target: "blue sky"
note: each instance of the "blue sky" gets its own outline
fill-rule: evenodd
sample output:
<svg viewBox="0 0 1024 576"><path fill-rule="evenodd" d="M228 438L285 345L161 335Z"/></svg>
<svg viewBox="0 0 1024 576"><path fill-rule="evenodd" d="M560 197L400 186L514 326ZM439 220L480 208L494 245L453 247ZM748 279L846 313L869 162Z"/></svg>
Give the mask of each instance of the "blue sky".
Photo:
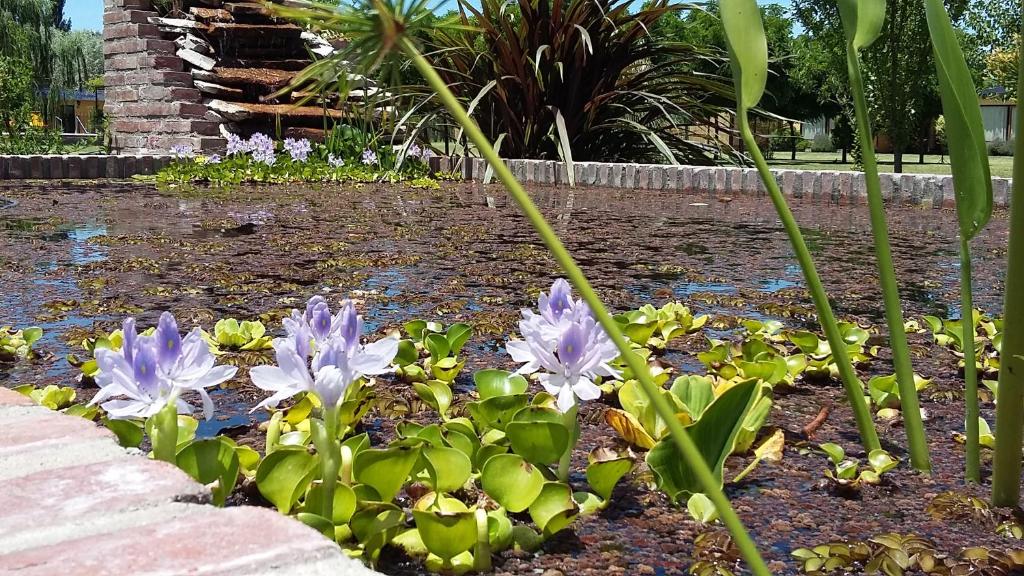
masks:
<svg viewBox="0 0 1024 576"><path fill-rule="evenodd" d="M103 0L69 0L65 6L67 17L71 20L73 29L78 29L101 30L102 26ZM776 3L788 6L791 0L758 0L761 4Z"/></svg>
<svg viewBox="0 0 1024 576"><path fill-rule="evenodd" d="M68 0L65 5L65 9L66 15L71 21L73 29L78 30L102 30L103 0Z"/></svg>

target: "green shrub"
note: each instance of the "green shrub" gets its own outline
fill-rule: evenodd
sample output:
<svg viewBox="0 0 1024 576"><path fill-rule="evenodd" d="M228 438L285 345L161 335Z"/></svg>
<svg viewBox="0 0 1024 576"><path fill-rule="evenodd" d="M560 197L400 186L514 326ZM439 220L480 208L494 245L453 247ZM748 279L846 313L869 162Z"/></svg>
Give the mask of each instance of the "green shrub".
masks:
<svg viewBox="0 0 1024 576"><path fill-rule="evenodd" d="M1014 139L1010 139L1009 141L998 138L988 143L988 151L990 156L1014 156L1014 148L1015 144Z"/></svg>
<svg viewBox="0 0 1024 576"><path fill-rule="evenodd" d="M830 135L823 133L821 133L816 135L810 145L810 150L813 152L835 152L836 149L834 144Z"/></svg>

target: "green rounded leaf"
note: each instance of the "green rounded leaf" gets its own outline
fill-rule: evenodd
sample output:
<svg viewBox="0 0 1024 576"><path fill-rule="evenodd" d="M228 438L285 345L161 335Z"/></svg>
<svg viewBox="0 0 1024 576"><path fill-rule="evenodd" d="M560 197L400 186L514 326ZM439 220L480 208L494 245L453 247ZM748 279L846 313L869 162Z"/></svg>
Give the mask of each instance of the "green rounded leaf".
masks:
<svg viewBox="0 0 1024 576"><path fill-rule="evenodd" d="M534 464L547 464L557 461L569 447L570 437L570 432L563 423L542 421L528 422L513 421L507 425L505 431L512 445L512 451Z"/></svg>
<svg viewBox="0 0 1024 576"><path fill-rule="evenodd" d="M469 457L457 448L453 448L434 446L428 446L422 452L428 463L429 483L437 492L451 492L459 489L467 482L472 472L472 463Z"/></svg>
<svg viewBox="0 0 1024 576"><path fill-rule="evenodd" d="M629 458L624 457L608 460L591 462L586 469L587 480L592 490L605 501L609 499L615 486L623 476L632 469L633 463Z"/></svg>
<svg viewBox="0 0 1024 576"><path fill-rule="evenodd" d="M451 404L453 396L451 388L446 382L439 380L431 380L424 383L418 382L413 382L413 387L419 397L438 412L443 417L446 415Z"/></svg>
<svg viewBox="0 0 1024 576"><path fill-rule="evenodd" d="M240 465L234 442L224 437L217 437L190 442L176 454L176 465L202 484L216 483L212 490L213 502L215 506L223 506L227 497L233 490L237 480Z"/></svg>
<svg viewBox="0 0 1024 576"><path fill-rule="evenodd" d="M335 487L333 509L333 525L338 525L346 523L350 520L357 507L357 496L353 488L343 483L338 483ZM304 501L304 509L309 510L322 510L322 484L318 483L311 486Z"/></svg>
<svg viewBox="0 0 1024 576"><path fill-rule="evenodd" d="M506 371L493 369L486 369L474 372L474 381L481 400L485 400L493 397L526 394L528 387L528 382L523 376Z"/></svg>
<svg viewBox="0 0 1024 576"><path fill-rule="evenodd" d="M474 511L445 513L431 510L412 510L413 517L423 543L429 551L447 562L455 556L472 548L476 542L477 536L476 521Z"/></svg>
<svg viewBox="0 0 1024 576"><path fill-rule="evenodd" d="M366 449L359 453L354 459L354 476L358 481L374 488L379 495L382 501L390 502L402 487L420 456L420 447L396 447L385 449Z"/></svg>
<svg viewBox="0 0 1024 576"><path fill-rule="evenodd" d="M499 454L489 458L483 466L481 473L481 483L484 490L488 495L505 508L514 513L520 512L528 508L541 493L545 480L541 471L517 454Z"/></svg>
<svg viewBox="0 0 1024 576"><path fill-rule="evenodd" d="M546 482L541 492L529 508L529 514L536 525L540 528L545 537L549 537L570 525L578 513L578 507L572 496L571 488L565 484L557 482Z"/></svg>
<svg viewBox="0 0 1024 576"><path fill-rule="evenodd" d="M104 418L102 423L116 435L120 446L136 448L140 445L144 437L143 426L140 422L132 420L112 419Z"/></svg>
<svg viewBox="0 0 1024 576"><path fill-rule="evenodd" d="M719 516L718 512L713 502L705 495L701 493L694 493L687 501L687 509L691 517L699 523L706 524L716 520Z"/></svg>
<svg viewBox="0 0 1024 576"><path fill-rule="evenodd" d="M476 402L471 402L466 404L472 418L483 427L488 427L503 431L508 423L512 420L516 413L529 404L529 397L525 394L514 394L516 395L495 396Z"/></svg>
<svg viewBox="0 0 1024 576"><path fill-rule="evenodd" d="M403 339L399 341L398 350L394 362L399 366L403 367L411 364L417 361L419 357L419 352L416 350L415 345L412 341Z"/></svg>
<svg viewBox="0 0 1024 576"><path fill-rule="evenodd" d="M305 492L318 470L319 459L304 448L294 447L279 447L264 458L257 469L256 476L256 484L261 494L283 514L288 514L299 498Z"/></svg>
<svg viewBox="0 0 1024 576"><path fill-rule="evenodd" d="M382 548L401 532L405 522L405 514L401 509L390 503L375 502L368 504L353 515L349 525L353 534L362 546L365 555L370 561L374 561Z"/></svg>

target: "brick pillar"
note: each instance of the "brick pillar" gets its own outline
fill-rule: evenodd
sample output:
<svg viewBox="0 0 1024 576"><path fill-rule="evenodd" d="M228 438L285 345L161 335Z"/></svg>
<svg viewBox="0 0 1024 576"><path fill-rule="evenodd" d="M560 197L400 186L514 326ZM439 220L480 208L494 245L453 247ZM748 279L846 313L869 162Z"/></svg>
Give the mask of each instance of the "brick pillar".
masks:
<svg viewBox="0 0 1024 576"><path fill-rule="evenodd" d="M166 153L174 145L189 145L195 150L214 150L223 147L223 141L219 136L219 123L202 103L200 92L194 87L191 74L185 71L184 62L176 56L176 47L173 40L165 36L150 19L158 16L149 0L104 0L105 114L109 117L112 145L119 153L134 154Z"/></svg>

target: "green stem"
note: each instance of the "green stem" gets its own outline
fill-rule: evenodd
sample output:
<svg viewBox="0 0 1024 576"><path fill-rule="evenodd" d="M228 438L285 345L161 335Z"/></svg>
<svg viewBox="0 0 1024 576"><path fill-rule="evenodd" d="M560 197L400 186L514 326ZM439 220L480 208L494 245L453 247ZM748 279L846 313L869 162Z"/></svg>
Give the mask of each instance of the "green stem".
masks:
<svg viewBox="0 0 1024 576"><path fill-rule="evenodd" d="M491 549L489 539L488 517L485 510L479 508L474 512L477 528L477 541L474 550L474 570L479 573L483 573L490 572L492 568Z"/></svg>
<svg viewBox="0 0 1024 576"><path fill-rule="evenodd" d="M265 446L265 455L269 455L276 448L280 438L281 432L281 425L284 415L284 411L277 411L272 416L269 422L267 430Z"/></svg>
<svg viewBox="0 0 1024 576"><path fill-rule="evenodd" d="M732 483L736 483L740 481L756 468L762 459L761 457L755 457L753 461L746 467L736 476L733 478Z"/></svg>
<svg viewBox="0 0 1024 576"><path fill-rule="evenodd" d="M716 478L702 457L699 450L676 417L675 413L654 382L645 363L631 351L617 324L610 315L567 250L523 188L494 150L487 139L436 71L419 52L411 40L403 37L399 42L401 47L458 123L463 126L469 137L536 230L573 285L578 290L596 318L619 349L627 365L637 376L645 395L668 426L675 445L690 466L708 496L718 509L723 522L732 535L737 546L755 576L769 576L771 573L739 518L722 491L720 479Z"/></svg>
<svg viewBox="0 0 1024 576"><path fill-rule="evenodd" d="M574 404L570 410L564 414L564 421L566 426L570 432L570 440L565 452L560 459L559 462L557 475L560 482L568 483L572 452L575 446L578 441L580 429L578 418L578 405Z"/></svg>
<svg viewBox="0 0 1024 576"><path fill-rule="evenodd" d="M314 431L314 439L321 461L321 486L322 510L321 515L326 519L333 522L333 502L339 475L339 469L341 462L341 456L340 445L337 438L337 428L338 416L336 408L325 406L323 412L323 422L319 429Z"/></svg>
<svg viewBox="0 0 1024 576"><path fill-rule="evenodd" d="M340 451L341 463L341 470L340 472L341 482L347 485L351 486L352 482L352 476L353 454L351 449L347 446L342 446Z"/></svg>
<svg viewBox="0 0 1024 576"><path fill-rule="evenodd" d="M961 298L961 317L962 331L961 344L964 356L966 439L966 468L965 477L968 482L980 483L980 458L978 380L975 353L975 334L972 291L972 276L969 240L961 235L960 248Z"/></svg>
<svg viewBox="0 0 1024 576"><path fill-rule="evenodd" d="M929 472L931 468L926 435L921 415L911 359L904 326L904 321L889 239L884 203L882 196L859 57L852 45L847 44L847 63L861 149L874 246L893 361L912 466L921 472Z"/></svg>
<svg viewBox="0 0 1024 576"><path fill-rule="evenodd" d="M992 484L992 502L994 506L1017 506L1020 496L1021 456L1024 433L1022 426L1022 409L1024 405L1024 200L1024 193L1019 187L1024 181L1024 137L1024 114L1017 114L1015 125L1016 140L1013 173L1014 188L1010 206L1008 255L1004 299L1004 330L1001 348L996 411L996 434ZM1018 94L1024 94L1024 42L1018 47ZM1020 38L1024 39L1024 25Z"/></svg>
<svg viewBox="0 0 1024 576"><path fill-rule="evenodd" d="M178 424L176 398L171 398L163 408L155 415L151 433L151 439L154 459L174 464L176 463L176 453L178 433Z"/></svg>
<svg viewBox="0 0 1024 576"><path fill-rule="evenodd" d="M753 159L768 190L775 208L786 232L802 271L823 330L830 347L855 418L864 450L868 452L881 447L864 394L864 387L853 368L849 355L827 296L800 230L776 181L758 147L749 125L746 110L740 109L737 115L739 128L749 153Z"/></svg>

